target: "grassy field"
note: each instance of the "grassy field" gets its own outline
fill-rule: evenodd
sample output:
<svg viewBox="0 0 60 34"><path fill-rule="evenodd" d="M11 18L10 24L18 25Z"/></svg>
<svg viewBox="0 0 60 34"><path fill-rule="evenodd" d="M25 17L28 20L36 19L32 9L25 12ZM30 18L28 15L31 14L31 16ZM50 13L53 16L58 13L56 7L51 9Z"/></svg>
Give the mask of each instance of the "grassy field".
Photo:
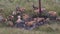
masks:
<svg viewBox="0 0 60 34"><path fill-rule="evenodd" d="M38 0L28 0L30 1L26 0L0 0L0 8L3 8L2 12L1 10L0 13L4 14L5 18L6 17L11 14L12 11L15 11L16 7L17 6L21 7L25 7L27 11L28 14L29 12L29 10L33 10L32 7L33 2L34 4L34 5L38 7ZM42 7L46 8L48 11L52 10L56 11L60 16L60 1L58 0L41 0L41 3Z"/></svg>
<svg viewBox="0 0 60 34"><path fill-rule="evenodd" d="M12 27L14 28L11 27L5 27L7 26L1 27L2 26L4 25L0 25L0 30L0 34L60 34L60 24L57 24L60 22L52 22L52 23L48 25L49 24L46 24L34 29L35 30L28 30L17 28Z"/></svg>
<svg viewBox="0 0 60 34"><path fill-rule="evenodd" d="M50 31L45 31L47 30L46 26L42 26L39 28L43 28L41 31L37 30L39 31L31 30L27 30L16 28L6 27L0 28L0 34L60 34L60 27L59 25L58 28L56 24L51 26L53 29L59 28L59 29L58 29L54 31L48 32Z"/></svg>
<svg viewBox="0 0 60 34"><path fill-rule="evenodd" d="M18 28L16 28L6 27L4 23L3 26L1 23L0 26L0 34L60 34L60 24L57 22L53 22L49 21L53 24L47 25L49 24L47 24L34 29L35 30L26 30ZM30 2L27 2L27 0L0 0L0 8L3 8L2 12L1 10L0 13L1 13L6 17L11 14L12 11L15 11L16 6L25 7L27 11L27 13L30 13L31 11L30 12L28 11L33 9L31 9L32 7L32 3L35 3L33 4L38 6L38 1L36 0L30 0ZM49 10L53 10L56 11L60 16L60 1L58 0L57 1L53 0L42 0L42 7L45 7L49 12ZM58 24L57 25L57 23L58 23Z"/></svg>

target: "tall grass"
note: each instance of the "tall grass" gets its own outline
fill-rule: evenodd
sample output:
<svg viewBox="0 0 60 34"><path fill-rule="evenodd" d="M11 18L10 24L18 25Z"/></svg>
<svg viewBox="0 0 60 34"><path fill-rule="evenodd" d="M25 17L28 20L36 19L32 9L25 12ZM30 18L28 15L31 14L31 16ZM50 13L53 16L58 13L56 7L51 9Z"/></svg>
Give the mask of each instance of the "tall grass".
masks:
<svg viewBox="0 0 60 34"><path fill-rule="evenodd" d="M25 7L28 12L28 14L30 9L33 10L32 7L32 3L34 3L34 5L38 6L38 0L29 0L29 3L28 0L0 0L0 8L3 8L4 9L2 13L6 16L9 16L7 15L11 14L11 12L15 10L16 6ZM60 16L60 1L58 0L54 1L56 0L41 0L42 7L45 7L49 12L49 10L53 10L56 11Z"/></svg>

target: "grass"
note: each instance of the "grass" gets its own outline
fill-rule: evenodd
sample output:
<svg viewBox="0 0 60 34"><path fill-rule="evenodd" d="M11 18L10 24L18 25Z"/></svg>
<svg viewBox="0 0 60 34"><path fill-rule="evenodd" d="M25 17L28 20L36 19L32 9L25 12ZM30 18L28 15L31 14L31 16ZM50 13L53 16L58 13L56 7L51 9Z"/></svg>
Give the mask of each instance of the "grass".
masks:
<svg viewBox="0 0 60 34"><path fill-rule="evenodd" d="M60 34L60 24L57 22L51 22L50 20L51 24L47 25L48 24L38 27L40 28L37 28L31 31L27 30L25 30L17 28L6 27L4 23L3 26L1 23L0 26L0 34ZM21 6L26 8L27 10L27 13L31 13L29 12L28 11L32 8L32 4L30 4L34 2L34 5L35 3L38 7L38 1L32 0L30 1L32 2L28 2L24 0L0 0L0 8L3 8L3 12L2 10L0 13L3 13L5 16L6 18L9 14L10 15L11 12L15 10L16 6L16 5ZM44 7L48 10L54 10L58 12L60 16L60 3L59 5L60 2L57 3L52 1L53 0L49 1L51 0L42 0L42 6ZM26 3L25 4L25 2L26 2ZM47 4L46 5L46 3L47 3ZM55 23L55 24L54 25L54 23ZM58 24L57 25L57 23L58 23Z"/></svg>
<svg viewBox="0 0 60 34"><path fill-rule="evenodd" d="M1 11L2 15L3 13L5 17L6 17L11 14L12 11L15 11L16 6L23 7L25 7L28 12L27 13L31 12L29 11L30 9L33 10L32 8L32 4L33 2L35 6L36 5L38 8L38 0L28 0L31 2L29 2L26 0L0 0L0 8L3 8L3 11ZM59 2L57 2L53 0L41 0L42 6L43 7L45 7L48 11L52 10L56 11L60 16L60 9L59 11L60 7L60 1L56 0Z"/></svg>
<svg viewBox="0 0 60 34"><path fill-rule="evenodd" d="M33 30L26 30L18 28L5 27L5 25L4 27L0 27L0 34L60 34L60 25L59 25L56 23L52 24L48 24L50 25L46 24L41 26L40 27ZM1 26L2 26L4 25L0 25ZM52 23L53 23L53 22L52 21Z"/></svg>
<svg viewBox="0 0 60 34"><path fill-rule="evenodd" d="M15 28L0 28L0 34L59 34L59 32L51 32L39 31L30 31L21 29Z"/></svg>
<svg viewBox="0 0 60 34"><path fill-rule="evenodd" d="M27 30L18 28L6 27L5 23L0 23L0 34L60 34L60 22L54 21L50 21L51 23L43 25L39 27L34 29L35 30Z"/></svg>

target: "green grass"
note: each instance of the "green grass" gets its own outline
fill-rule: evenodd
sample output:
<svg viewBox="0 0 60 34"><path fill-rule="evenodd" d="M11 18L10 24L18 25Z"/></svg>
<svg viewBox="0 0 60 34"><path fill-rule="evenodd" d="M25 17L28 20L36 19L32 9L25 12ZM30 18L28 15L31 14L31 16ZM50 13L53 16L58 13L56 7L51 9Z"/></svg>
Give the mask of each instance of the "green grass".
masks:
<svg viewBox="0 0 60 34"><path fill-rule="evenodd" d="M15 28L0 28L0 34L59 34L59 32L51 32L39 31L30 31L21 29Z"/></svg>
<svg viewBox="0 0 60 34"><path fill-rule="evenodd" d="M49 24L51 25L46 24L41 26L40 27L33 30L28 30L17 28L6 27L4 26L5 27L0 27L0 34L60 34L60 24L59 26L56 22L55 24Z"/></svg>
<svg viewBox="0 0 60 34"><path fill-rule="evenodd" d="M33 2L35 6L36 5L38 8L38 0L28 0L31 2L27 2L27 0L0 0L0 8L3 8L3 11L0 11L0 13L3 13L5 17L6 17L11 14L12 11L15 11L16 6L23 7L25 7L28 12L27 12L28 14L30 9L33 10L32 8L32 4ZM60 1L56 0L59 2L57 2L53 0L41 0L42 6L43 7L45 7L49 12L49 10L53 10L56 11L60 16L60 9L59 11L60 7Z"/></svg>
<svg viewBox="0 0 60 34"><path fill-rule="evenodd" d="M31 31L25 30L14 28L0 28L0 34L59 34L59 32L51 32L39 31Z"/></svg>
<svg viewBox="0 0 60 34"><path fill-rule="evenodd" d="M12 27L14 28L10 27L6 27L6 24L4 23L0 23L0 34L60 34L60 22L54 21L50 21L50 23L48 24L43 25L39 27L32 30L27 30L19 28L18 28Z"/></svg>
<svg viewBox="0 0 60 34"><path fill-rule="evenodd" d="M60 24L57 22L53 22L49 21L51 22L50 25L46 25L40 26L40 27L33 30L32 31L26 30L21 29L17 28L6 27L4 23L3 26L1 23L0 26L0 34L60 34ZM28 2L25 0L0 0L0 8L3 8L3 11L0 11L0 13L4 13L2 14L6 17L11 14L12 11L15 11L15 9L17 5L23 7L25 7L27 11L26 12L26 13L30 13L32 12L28 10L33 10L31 9L32 7L32 3L33 3L38 6L38 1L36 0L37 1L33 0L30 0L32 1ZM44 7L48 10L55 10L60 16L60 1L56 3L55 1L51 0L42 0L42 7ZM54 23L55 23L55 24L54 25ZM58 24L57 25L57 23L58 23Z"/></svg>
<svg viewBox="0 0 60 34"><path fill-rule="evenodd" d="M12 27L14 28L10 27L6 27L6 23L0 23L0 34L60 34L60 22L54 21L50 21L50 23L48 24L43 25L39 27L32 30L27 30L19 28L18 28Z"/></svg>

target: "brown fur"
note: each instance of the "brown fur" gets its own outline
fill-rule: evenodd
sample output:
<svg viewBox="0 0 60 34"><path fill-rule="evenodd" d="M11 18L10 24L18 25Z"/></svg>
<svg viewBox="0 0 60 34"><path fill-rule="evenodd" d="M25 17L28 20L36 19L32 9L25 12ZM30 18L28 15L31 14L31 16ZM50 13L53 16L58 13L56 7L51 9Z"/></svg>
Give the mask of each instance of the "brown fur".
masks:
<svg viewBox="0 0 60 34"><path fill-rule="evenodd" d="M55 19L58 21L60 21L60 17L59 17Z"/></svg>
<svg viewBox="0 0 60 34"><path fill-rule="evenodd" d="M54 11L49 11L48 13L53 16L57 16L57 13Z"/></svg>
<svg viewBox="0 0 60 34"><path fill-rule="evenodd" d="M34 24L35 22L36 21L32 21L24 23L28 26L30 26Z"/></svg>
<svg viewBox="0 0 60 34"><path fill-rule="evenodd" d="M13 26L13 22L12 21L8 21L8 25L11 26Z"/></svg>

